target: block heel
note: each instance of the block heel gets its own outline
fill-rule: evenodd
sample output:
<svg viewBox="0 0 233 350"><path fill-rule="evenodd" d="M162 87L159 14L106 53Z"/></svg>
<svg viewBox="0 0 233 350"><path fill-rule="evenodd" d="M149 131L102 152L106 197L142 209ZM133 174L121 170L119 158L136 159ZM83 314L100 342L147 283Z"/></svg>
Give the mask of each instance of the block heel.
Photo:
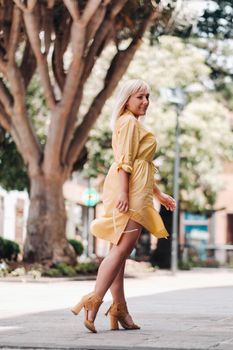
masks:
<svg viewBox="0 0 233 350"><path fill-rule="evenodd" d="M125 320L126 315L130 314L129 313L128 311L126 302L113 302L113 303L109 308L105 314L107 316L109 312L110 318L110 329L113 330L119 330L119 322L123 328L129 330L133 330L140 329L140 327L134 323L130 324L128 324Z"/></svg>
<svg viewBox="0 0 233 350"><path fill-rule="evenodd" d="M114 316L110 316L110 329L113 330L119 330L118 318Z"/></svg>
<svg viewBox="0 0 233 350"><path fill-rule="evenodd" d="M75 315L78 315L83 307L84 307L84 303L82 301L78 303L78 304L71 308L71 312Z"/></svg>
<svg viewBox="0 0 233 350"><path fill-rule="evenodd" d="M97 333L95 326L93 321L89 320L88 319L88 311L94 311L97 313L98 310L103 301L102 300L100 297L93 292L89 294L84 296L78 304L71 308L71 311L74 315L78 315L83 307L85 311L85 317L84 324L87 329L94 333Z"/></svg>

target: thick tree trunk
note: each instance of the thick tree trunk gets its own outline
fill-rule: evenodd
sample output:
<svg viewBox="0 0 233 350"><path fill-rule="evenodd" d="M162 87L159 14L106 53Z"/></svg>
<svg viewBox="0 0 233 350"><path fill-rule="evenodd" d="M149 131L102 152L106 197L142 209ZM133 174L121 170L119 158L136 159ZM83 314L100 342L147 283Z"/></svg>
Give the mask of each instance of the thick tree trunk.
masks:
<svg viewBox="0 0 233 350"><path fill-rule="evenodd" d="M44 264L50 264L63 261L74 265L76 261L76 256L72 246L68 244L65 234L66 219L66 215L62 188L63 182L55 177L51 179L40 176L31 179L30 200L29 216L27 226L27 236L24 248L24 261L31 262L40 262Z"/></svg>

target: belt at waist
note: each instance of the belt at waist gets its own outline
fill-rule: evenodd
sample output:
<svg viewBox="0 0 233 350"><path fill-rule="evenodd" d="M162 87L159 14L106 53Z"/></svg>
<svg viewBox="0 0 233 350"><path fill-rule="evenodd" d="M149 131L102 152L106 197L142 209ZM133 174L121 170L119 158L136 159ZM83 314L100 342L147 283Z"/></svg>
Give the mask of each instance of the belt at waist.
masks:
<svg viewBox="0 0 233 350"><path fill-rule="evenodd" d="M154 161L149 161L143 158L137 158L134 160L141 160L146 162L149 163L149 164L151 167L154 173L158 173L158 169L153 162Z"/></svg>

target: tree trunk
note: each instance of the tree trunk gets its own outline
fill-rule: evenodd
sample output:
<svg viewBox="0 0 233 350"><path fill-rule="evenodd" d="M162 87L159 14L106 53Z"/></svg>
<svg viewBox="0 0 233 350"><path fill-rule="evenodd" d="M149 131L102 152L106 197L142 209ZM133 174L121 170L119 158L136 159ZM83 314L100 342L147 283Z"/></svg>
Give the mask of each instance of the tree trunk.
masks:
<svg viewBox="0 0 233 350"><path fill-rule="evenodd" d="M66 219L66 214L62 189L63 181L55 176L49 179L41 176L31 178L30 201L29 215L27 225L27 236L24 248L24 261L31 262L40 262L44 264L51 264L62 261L71 264L75 264L76 260L76 256L73 247L68 243L65 235Z"/></svg>

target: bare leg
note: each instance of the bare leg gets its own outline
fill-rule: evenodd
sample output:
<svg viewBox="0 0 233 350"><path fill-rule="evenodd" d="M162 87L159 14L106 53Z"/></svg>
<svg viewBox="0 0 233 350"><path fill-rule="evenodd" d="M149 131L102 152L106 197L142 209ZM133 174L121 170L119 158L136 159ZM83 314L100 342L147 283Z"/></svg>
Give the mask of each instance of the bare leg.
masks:
<svg viewBox="0 0 233 350"><path fill-rule="evenodd" d="M115 278L110 288L110 289L113 299L114 302L125 302L126 300L124 290L124 276L126 260L123 263L119 272ZM131 316L128 313L125 318L125 322L130 325L134 323ZM110 248L111 249L113 245L111 243Z"/></svg>
<svg viewBox="0 0 233 350"><path fill-rule="evenodd" d="M110 288L111 293L114 301L117 302L125 301L124 286L124 274L126 259L125 259L121 267ZM112 248L113 244L110 244L110 249ZM139 235L137 239L138 241L139 237ZM141 229L140 227L140 231L141 233ZM137 242L136 240L135 245Z"/></svg>
<svg viewBox="0 0 233 350"><path fill-rule="evenodd" d="M117 245L112 247L108 254L104 259L101 264L98 271L95 288L95 293L103 298L107 291L110 287L118 274L120 272L123 265L126 259L130 254L134 247L140 235L141 231L141 225L134 221L130 219L124 231L131 230L136 230L134 231L123 234L120 241ZM88 319L94 321L96 315L94 311L90 311L88 314Z"/></svg>
<svg viewBox="0 0 233 350"><path fill-rule="evenodd" d="M122 265L119 272L115 278L110 288L111 293L114 301L118 302L125 301L124 284L124 273L126 260L125 260Z"/></svg>

